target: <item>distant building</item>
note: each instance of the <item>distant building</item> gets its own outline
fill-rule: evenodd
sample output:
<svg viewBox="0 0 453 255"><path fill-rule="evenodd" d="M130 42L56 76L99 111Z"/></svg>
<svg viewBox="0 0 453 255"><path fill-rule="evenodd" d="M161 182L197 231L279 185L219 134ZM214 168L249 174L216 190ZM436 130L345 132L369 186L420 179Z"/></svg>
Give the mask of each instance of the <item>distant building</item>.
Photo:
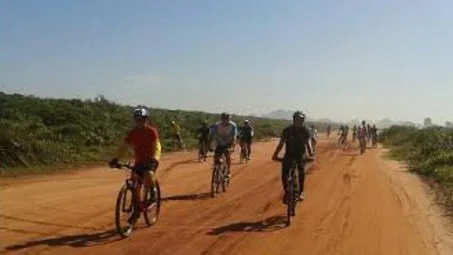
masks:
<svg viewBox="0 0 453 255"><path fill-rule="evenodd" d="M424 119L424 126L427 127L432 126L432 122L431 118L427 117Z"/></svg>
<svg viewBox="0 0 453 255"><path fill-rule="evenodd" d="M446 121L445 126L448 128L453 128L453 121Z"/></svg>

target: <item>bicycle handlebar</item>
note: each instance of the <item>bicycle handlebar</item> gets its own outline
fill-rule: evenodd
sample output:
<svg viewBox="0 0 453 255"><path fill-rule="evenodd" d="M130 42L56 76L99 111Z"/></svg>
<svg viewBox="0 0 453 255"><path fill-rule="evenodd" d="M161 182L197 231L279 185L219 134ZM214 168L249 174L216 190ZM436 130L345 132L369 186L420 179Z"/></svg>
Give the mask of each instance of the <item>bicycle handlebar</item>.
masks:
<svg viewBox="0 0 453 255"><path fill-rule="evenodd" d="M274 161L279 162L283 162L284 160L283 158L279 157L275 158L277 159L271 159ZM304 161L306 162L310 162L314 161L314 159L309 157L307 158L305 158Z"/></svg>

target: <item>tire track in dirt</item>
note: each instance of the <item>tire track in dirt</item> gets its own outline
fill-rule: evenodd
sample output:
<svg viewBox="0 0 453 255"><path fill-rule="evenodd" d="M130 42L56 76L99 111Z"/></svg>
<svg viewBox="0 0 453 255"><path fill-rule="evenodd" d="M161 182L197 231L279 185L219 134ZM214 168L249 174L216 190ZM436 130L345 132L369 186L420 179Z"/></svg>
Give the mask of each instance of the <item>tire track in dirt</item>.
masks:
<svg viewBox="0 0 453 255"><path fill-rule="evenodd" d="M167 159L158 174L164 196L160 220L153 228L145 228L142 223L130 239L120 240L112 229L113 201L124 178L123 174L111 173L106 177L106 171L90 171L78 174L81 181L88 183L75 192L58 193L54 205L60 203L61 211L52 211L59 220L66 219L64 223L57 221L52 223L68 226L55 226L60 231L45 238L40 231L56 230L48 226L40 229L30 223L19 225L0 225L0 232L12 234L1 228L6 226L15 228L17 236L6 240L5 248L14 253L81 254L91 253L98 254L282 254L435 254L438 246L435 242L441 239L428 236L416 224L425 217L417 208L417 204L398 179L382 170L383 160L378 157L375 150L369 150L360 157L357 149L344 150L337 149L333 141L320 141L316 159L306 167L306 200L297 206L297 214L291 226L285 227L285 208L281 203L281 188L280 165L270 160L276 141L254 145L254 157L247 166L234 164L232 170L233 178L228 191L213 199L209 198L212 163L195 163L196 154L182 153ZM20 194L21 185L8 187L9 209L2 214L39 222L46 219L29 209L34 205L13 203ZM37 203L42 203L62 186L56 183L47 183L46 192L35 195L43 197ZM97 209L85 215L90 218L82 222L71 213L87 207ZM82 204L66 202L81 197L93 199ZM28 231L37 233L23 233L24 237L20 240L20 231ZM40 190L40 184L32 184L32 189ZM9 223L15 223L14 219L2 218ZM74 229L69 226L81 226L85 229ZM233 160L237 161L237 153Z"/></svg>

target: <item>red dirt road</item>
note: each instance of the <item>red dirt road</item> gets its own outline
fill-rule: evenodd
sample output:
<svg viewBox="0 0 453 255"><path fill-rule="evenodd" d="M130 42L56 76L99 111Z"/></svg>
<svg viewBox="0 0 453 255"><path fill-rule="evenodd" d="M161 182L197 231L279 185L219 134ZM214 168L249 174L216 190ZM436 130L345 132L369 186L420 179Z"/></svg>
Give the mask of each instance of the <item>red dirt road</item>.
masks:
<svg viewBox="0 0 453 255"><path fill-rule="evenodd" d="M254 145L254 156L248 166L234 164L232 183L227 193L213 199L209 195L211 159L206 163L195 162L195 155L189 152L173 154L165 157L160 167L159 174L164 199L158 224L146 229L141 218L139 227L129 239L120 239L114 230L113 219L116 196L125 176L124 172L102 168L52 176L35 178L27 181L15 181L1 188L0 237L0 249L2 253L21 254L340 254L422 254L452 254L452 235L446 231L446 227L418 178L404 171L398 163L382 159L382 149L368 150L364 156L357 155L357 150L345 151L337 150L331 141L323 140L320 145L317 159L309 168L306 181L306 200L298 205L296 217L290 227L285 227L285 208L281 202L280 165L269 160L277 143L271 142ZM235 153L234 162L239 162Z"/></svg>

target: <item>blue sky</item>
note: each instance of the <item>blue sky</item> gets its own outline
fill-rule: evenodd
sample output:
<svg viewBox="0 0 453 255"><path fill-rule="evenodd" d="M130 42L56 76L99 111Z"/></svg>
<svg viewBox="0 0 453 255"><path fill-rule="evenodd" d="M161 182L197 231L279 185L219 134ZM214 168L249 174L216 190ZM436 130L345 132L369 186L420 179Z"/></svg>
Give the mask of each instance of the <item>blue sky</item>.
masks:
<svg viewBox="0 0 453 255"><path fill-rule="evenodd" d="M312 117L339 120L356 118L409 120L420 122L426 116L430 116L438 123L453 119L453 34L452 1L383 0L379 1L339 0L324 1L218 0L119 1L111 0L9 0L0 3L0 90L51 97L89 98L100 94L122 103L131 104L145 104L155 107L262 114L278 109L302 109Z"/></svg>

